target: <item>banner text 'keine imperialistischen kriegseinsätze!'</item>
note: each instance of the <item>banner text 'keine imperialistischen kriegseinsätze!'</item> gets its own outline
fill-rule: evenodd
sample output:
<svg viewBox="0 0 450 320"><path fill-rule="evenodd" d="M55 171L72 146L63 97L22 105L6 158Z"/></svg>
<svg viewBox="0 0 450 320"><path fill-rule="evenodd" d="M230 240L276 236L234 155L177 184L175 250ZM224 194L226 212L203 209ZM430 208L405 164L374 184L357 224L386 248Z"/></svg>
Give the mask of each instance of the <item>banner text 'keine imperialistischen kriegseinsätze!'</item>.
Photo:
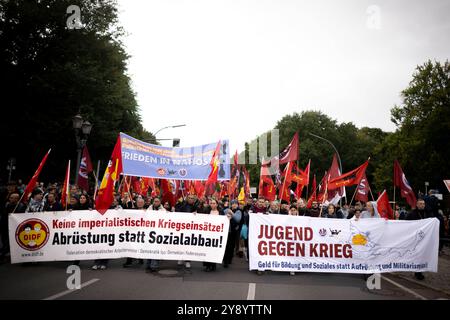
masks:
<svg viewBox="0 0 450 320"><path fill-rule="evenodd" d="M229 221L226 216L221 216L187 213L175 213L145 210L132 210L115 209L107 211L107 215L103 216L96 211L80 211L48 212L28 214L13 214L9 216L11 255L11 262L16 263L36 261L63 261L124 258L125 257L147 259L203 261L221 263L223 258L228 235Z"/></svg>

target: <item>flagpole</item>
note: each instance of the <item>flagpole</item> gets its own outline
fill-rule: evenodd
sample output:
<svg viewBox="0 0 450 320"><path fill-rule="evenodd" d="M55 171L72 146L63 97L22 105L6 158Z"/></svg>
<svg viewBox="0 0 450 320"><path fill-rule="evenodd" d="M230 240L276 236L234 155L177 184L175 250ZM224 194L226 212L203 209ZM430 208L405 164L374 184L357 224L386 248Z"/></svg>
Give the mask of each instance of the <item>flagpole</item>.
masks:
<svg viewBox="0 0 450 320"><path fill-rule="evenodd" d="M41 166L43 160L48 156L51 151L51 147L41 161L40 165L39 165L37 170L27 185L24 191L12 213L16 213L15 212L18 206L21 202L26 192L27 193L28 191L28 185L32 182L34 177L37 173L38 176L40 174L40 170L39 170ZM36 179L37 181L37 176ZM44 162L45 164L45 161Z"/></svg>
<svg viewBox="0 0 450 320"><path fill-rule="evenodd" d="M351 200L350 205L351 206L355 196L358 189L358 186L356 186L355 191L353 195Z"/></svg>
<svg viewBox="0 0 450 320"><path fill-rule="evenodd" d="M395 183L394 185L394 189L393 202L393 206L394 216L395 214L395 201L396 203L395 198L395 192L396 188L395 187Z"/></svg>
<svg viewBox="0 0 450 320"><path fill-rule="evenodd" d="M369 191L371 195L372 199L372 201L375 201L374 197L371 190L370 185L369 186Z"/></svg>
<svg viewBox="0 0 450 320"><path fill-rule="evenodd" d="M12 213L16 213L15 212L18 206L21 202L25 194L25 191L20 198L19 201L14 209Z"/></svg>
<svg viewBox="0 0 450 320"><path fill-rule="evenodd" d="M69 184L70 176L70 160L69 158L68 167L68 176L66 172L67 178L68 178L66 184L67 182L66 189L66 198L65 207L65 211L67 211L67 206L70 199L69 198L70 190L69 192L69 188L70 182Z"/></svg>
<svg viewBox="0 0 450 320"><path fill-rule="evenodd" d="M326 184L325 191L323 197L320 211L319 216L320 219L322 217L323 205L325 201L325 199L329 196L327 195L328 189L328 184L330 176L329 174L326 182Z"/></svg>

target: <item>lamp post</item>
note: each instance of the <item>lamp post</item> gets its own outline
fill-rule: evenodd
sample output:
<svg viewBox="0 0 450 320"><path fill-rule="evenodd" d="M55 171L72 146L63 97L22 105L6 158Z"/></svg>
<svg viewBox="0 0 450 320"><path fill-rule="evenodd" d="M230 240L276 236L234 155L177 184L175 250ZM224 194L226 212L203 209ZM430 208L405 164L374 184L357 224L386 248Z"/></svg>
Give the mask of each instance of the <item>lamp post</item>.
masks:
<svg viewBox="0 0 450 320"><path fill-rule="evenodd" d="M75 132L76 141L77 145L77 164L76 169L75 184L78 185L78 175L80 166L81 158L81 154L82 150L86 144L89 135L91 131L93 125L88 121L83 119L81 115L78 114L72 118L73 124L73 128Z"/></svg>
<svg viewBox="0 0 450 320"><path fill-rule="evenodd" d="M180 124L182 125L167 126L162 128L155 132L154 136L155 136L156 139L156 135L161 131L168 128L172 128L183 127L187 125L185 124Z"/></svg>
<svg viewBox="0 0 450 320"><path fill-rule="evenodd" d="M327 142L332 146L336 153L338 158L339 164L340 174L343 174L342 169L341 159L339 153L333 143L327 139L324 138L320 136L316 135L312 133L309 133L309 135L313 136L319 139L323 140ZM342 202L340 199L340 205L342 208Z"/></svg>
<svg viewBox="0 0 450 320"><path fill-rule="evenodd" d="M11 180L11 177L13 169L14 170L16 170L16 159L14 158L9 158L7 168L8 172L9 170L8 179L8 184Z"/></svg>

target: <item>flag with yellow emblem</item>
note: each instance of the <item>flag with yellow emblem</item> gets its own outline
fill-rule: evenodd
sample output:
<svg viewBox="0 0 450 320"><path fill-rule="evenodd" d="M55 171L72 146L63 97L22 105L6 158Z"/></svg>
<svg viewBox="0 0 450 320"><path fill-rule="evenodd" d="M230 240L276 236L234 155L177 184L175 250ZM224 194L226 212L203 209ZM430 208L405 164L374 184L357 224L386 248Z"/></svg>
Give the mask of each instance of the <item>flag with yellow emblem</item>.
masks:
<svg viewBox="0 0 450 320"><path fill-rule="evenodd" d="M211 160L210 164L211 168L211 171L206 182L206 184L205 188L207 192L206 196L210 195L211 190L213 190L212 185L216 184L218 180L219 162L220 151L221 143L220 139L213 154Z"/></svg>
<svg viewBox="0 0 450 320"><path fill-rule="evenodd" d="M96 209L99 213L104 214L110 207L114 199L114 186L119 177L123 170L122 165L121 145L120 136L117 141L102 180L95 202Z"/></svg>

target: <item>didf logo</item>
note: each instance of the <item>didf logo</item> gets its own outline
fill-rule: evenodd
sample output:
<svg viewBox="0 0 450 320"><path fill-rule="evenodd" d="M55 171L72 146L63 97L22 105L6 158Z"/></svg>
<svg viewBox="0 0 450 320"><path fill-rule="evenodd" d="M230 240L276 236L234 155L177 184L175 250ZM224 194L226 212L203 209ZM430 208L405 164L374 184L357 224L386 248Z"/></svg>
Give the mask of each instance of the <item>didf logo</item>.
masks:
<svg viewBox="0 0 450 320"><path fill-rule="evenodd" d="M31 251L35 251L41 249L47 242L49 238L49 229L45 222L39 219L33 218L24 221L18 226L15 233L15 237L16 241L20 247L26 250Z"/></svg>

